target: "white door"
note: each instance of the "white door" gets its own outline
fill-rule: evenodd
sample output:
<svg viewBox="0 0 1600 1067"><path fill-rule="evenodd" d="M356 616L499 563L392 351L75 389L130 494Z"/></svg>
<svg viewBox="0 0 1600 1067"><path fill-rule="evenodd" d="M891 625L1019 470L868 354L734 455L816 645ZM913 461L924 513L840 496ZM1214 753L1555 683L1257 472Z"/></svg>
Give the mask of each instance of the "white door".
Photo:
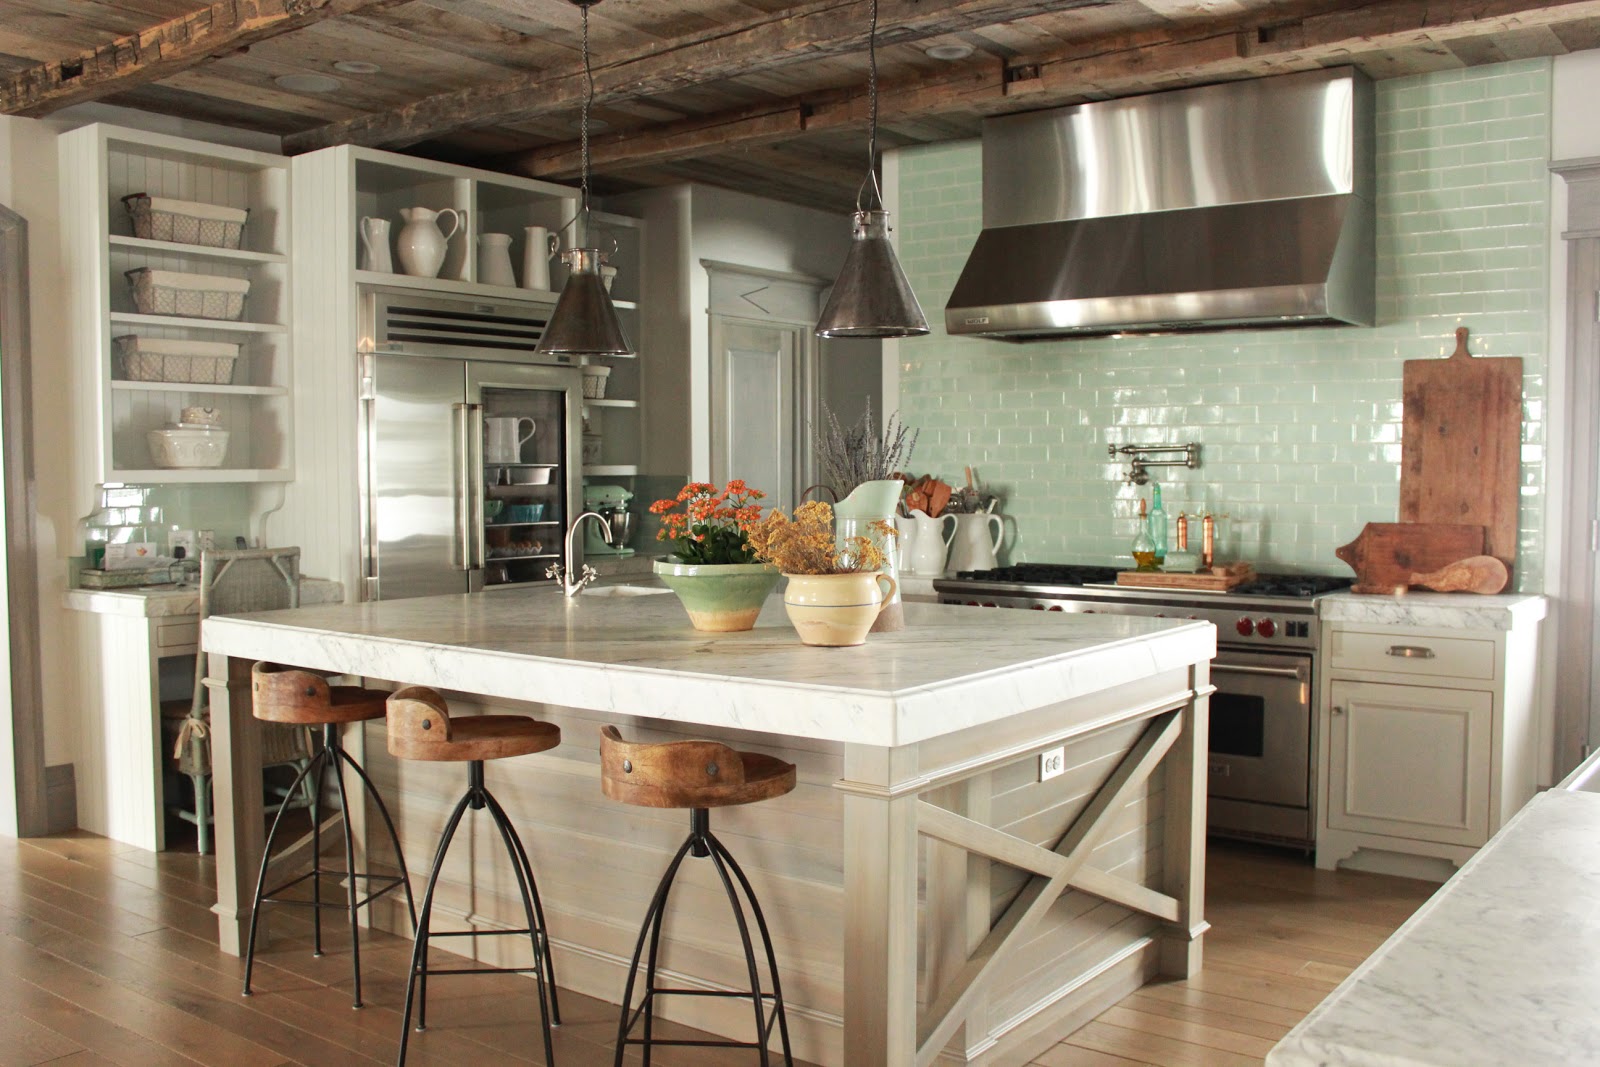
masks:
<svg viewBox="0 0 1600 1067"><path fill-rule="evenodd" d="M737 477L768 494L765 503L791 510L804 486L805 464L797 461L805 431L802 415L808 400L803 386L800 356L805 342L798 327L712 315L711 334L713 357L712 480L719 485Z"/></svg>
<svg viewBox="0 0 1600 1067"><path fill-rule="evenodd" d="M1489 790L1493 703L1489 692L1388 684L1336 681L1330 686L1329 827L1469 846L1483 845L1489 835Z"/></svg>

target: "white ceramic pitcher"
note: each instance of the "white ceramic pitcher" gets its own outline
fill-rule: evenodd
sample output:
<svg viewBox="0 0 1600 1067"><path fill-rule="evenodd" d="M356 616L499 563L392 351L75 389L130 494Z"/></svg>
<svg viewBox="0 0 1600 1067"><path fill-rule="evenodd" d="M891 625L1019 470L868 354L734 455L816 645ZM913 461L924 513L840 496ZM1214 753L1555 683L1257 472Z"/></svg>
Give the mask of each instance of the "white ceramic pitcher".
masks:
<svg viewBox="0 0 1600 1067"><path fill-rule="evenodd" d="M936 577L943 574L948 550L957 528L957 516L948 512L934 519L919 509L913 509L910 514L914 531L910 539L902 544L902 559L909 560L909 569L914 575Z"/></svg>
<svg viewBox="0 0 1600 1067"><path fill-rule="evenodd" d="M836 542L841 545L849 538L859 536L869 538L885 551L885 564L878 570L895 581L884 608L872 626L872 632L896 631L905 628L904 613L898 587L898 546L893 543L897 539L883 536L872 529L873 522L890 522L905 485L897 478L864 482L834 505Z"/></svg>
<svg viewBox="0 0 1600 1067"><path fill-rule="evenodd" d="M535 435L536 425L533 419L525 417L489 417L484 419L485 433L485 463L520 463L522 446ZM527 426L527 434L519 434L523 423Z"/></svg>
<svg viewBox="0 0 1600 1067"><path fill-rule="evenodd" d="M394 269L391 255L390 236L390 220L374 217L363 217L358 225L362 246L362 260L360 269L377 272L393 273Z"/></svg>
<svg viewBox="0 0 1600 1067"><path fill-rule="evenodd" d="M461 228L461 215L454 209L447 208L437 211L422 207L401 208L399 213L405 222L396 241L398 257L404 273L413 276L433 278L438 276L446 256L448 240ZM451 220L449 232L441 231L438 221L445 215L449 215Z"/></svg>
<svg viewBox="0 0 1600 1067"><path fill-rule="evenodd" d="M997 553L1003 540L1003 524L1001 516L987 513L964 513L955 515L956 525L947 566L950 571L961 571L991 569L997 566Z"/></svg>
<svg viewBox="0 0 1600 1067"><path fill-rule="evenodd" d="M511 287L516 285L510 255L511 235L503 233L484 233L479 235L479 267L477 281L482 284Z"/></svg>
<svg viewBox="0 0 1600 1067"><path fill-rule="evenodd" d="M541 226L529 226L524 228L524 261L522 287L528 289L546 291L551 290L550 259L558 252L560 241L558 235Z"/></svg>

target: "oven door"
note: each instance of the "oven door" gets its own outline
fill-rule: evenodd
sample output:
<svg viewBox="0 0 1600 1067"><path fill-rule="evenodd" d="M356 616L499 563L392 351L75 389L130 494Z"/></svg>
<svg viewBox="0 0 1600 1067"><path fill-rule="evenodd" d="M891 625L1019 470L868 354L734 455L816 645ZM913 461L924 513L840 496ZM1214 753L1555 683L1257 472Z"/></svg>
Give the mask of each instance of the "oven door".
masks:
<svg viewBox="0 0 1600 1067"><path fill-rule="evenodd" d="M1216 690L1210 698L1210 729L1208 791L1210 797L1309 809L1310 803L1311 694L1312 690L1311 658L1307 655L1220 650L1211 665L1211 680Z"/></svg>

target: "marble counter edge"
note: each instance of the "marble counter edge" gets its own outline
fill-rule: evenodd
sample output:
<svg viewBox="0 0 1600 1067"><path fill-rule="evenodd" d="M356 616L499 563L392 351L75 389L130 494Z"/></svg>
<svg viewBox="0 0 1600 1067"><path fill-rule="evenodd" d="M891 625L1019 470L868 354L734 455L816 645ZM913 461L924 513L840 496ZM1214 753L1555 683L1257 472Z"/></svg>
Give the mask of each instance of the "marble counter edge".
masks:
<svg viewBox="0 0 1600 1067"><path fill-rule="evenodd" d="M62 603L69 610L130 617L160 618L198 615L199 590L193 586L180 588L159 586L133 589L101 590L80 588L64 590ZM343 585L340 581L306 576L301 581L301 606L337 603L344 601Z"/></svg>
<svg viewBox="0 0 1600 1067"><path fill-rule="evenodd" d="M1543 619L1548 611L1548 599L1539 595L1507 594L1490 595L1430 593L1410 593L1399 596L1340 592L1321 596L1317 602L1318 617L1323 622L1470 630L1509 630Z"/></svg>
<svg viewBox="0 0 1600 1067"><path fill-rule="evenodd" d="M266 658L360 676L512 700L528 700L526 670L537 664L546 703L618 714L886 747L905 745L979 726L1077 696L1092 694L1210 660L1215 651L1215 629L1210 623L1188 623L1155 633L1126 637L956 679L884 691L624 664L602 664L486 649L432 644L405 638L308 630L285 624L221 617L209 621L203 640L206 650L253 659ZM774 712L773 693L782 694L782 708Z"/></svg>

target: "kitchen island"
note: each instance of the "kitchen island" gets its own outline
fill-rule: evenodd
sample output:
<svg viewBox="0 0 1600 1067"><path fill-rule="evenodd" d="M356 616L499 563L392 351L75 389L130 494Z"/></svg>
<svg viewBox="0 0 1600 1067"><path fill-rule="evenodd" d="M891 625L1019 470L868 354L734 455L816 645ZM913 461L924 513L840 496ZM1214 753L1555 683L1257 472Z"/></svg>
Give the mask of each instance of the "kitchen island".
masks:
<svg viewBox="0 0 1600 1067"><path fill-rule="evenodd" d="M560 983L614 1001L648 893L688 822L685 813L620 807L599 794L598 727L614 722L631 738L710 737L796 762L800 785L785 798L716 814L718 831L750 873L774 930L797 1056L819 1063L893 1067L940 1062L1022 1062L1154 975L1192 975L1201 964L1208 672L1216 631L1208 622L973 610L907 604L907 628L849 650L802 647L774 597L749 633L697 634L673 597L611 586L567 600L551 590L515 590L214 618L206 627L216 772L220 944L237 953L261 846L260 776L249 704L249 665L260 659L445 690L455 708L532 712L563 727L563 745L550 752L490 766L489 782L523 832L545 900ZM664 963L676 978L710 988L735 985L742 962L708 875L689 871L667 930ZM394 810L415 877L460 786L458 768L394 763L384 750L382 722L368 725L364 759ZM514 888L487 848L472 847L445 869L437 908L463 924L515 923ZM747 1021L732 1002L681 997L678 1020L732 1035ZM404 931L392 910L374 921Z"/></svg>

